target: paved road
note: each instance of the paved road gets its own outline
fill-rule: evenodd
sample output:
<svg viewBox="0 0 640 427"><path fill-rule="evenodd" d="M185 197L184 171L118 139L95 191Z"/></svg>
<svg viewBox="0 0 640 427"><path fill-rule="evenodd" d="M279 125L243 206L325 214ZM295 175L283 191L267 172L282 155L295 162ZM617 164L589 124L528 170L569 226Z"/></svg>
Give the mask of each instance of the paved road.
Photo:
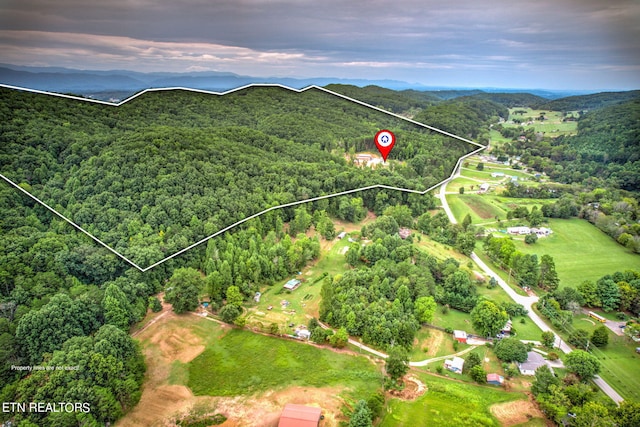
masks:
<svg viewBox="0 0 640 427"><path fill-rule="evenodd" d="M615 334L619 336L624 336L624 334L623 329L619 328L620 324L624 324L626 322L618 321L607 320L603 324L608 328ZM584 309L582 310L583 314L588 315L589 311L590 310ZM595 324L595 320L593 320L594 322Z"/></svg>
<svg viewBox="0 0 640 427"><path fill-rule="evenodd" d="M521 304L528 310L528 315L535 324L543 331L549 331L553 332L556 339L555 346L559 348L566 354L570 353L572 350L532 309L532 305L538 301L538 297L532 296L523 296L518 294L502 279L492 270L473 252L470 258L490 277L494 277L499 285L516 303ZM615 402L618 404L624 400L619 394L600 377L596 376L593 381L597 386ZM447 214L451 222L455 224L457 222L446 200L446 190L447 182L440 187L439 199L441 199L443 208ZM461 175L458 169L456 176Z"/></svg>

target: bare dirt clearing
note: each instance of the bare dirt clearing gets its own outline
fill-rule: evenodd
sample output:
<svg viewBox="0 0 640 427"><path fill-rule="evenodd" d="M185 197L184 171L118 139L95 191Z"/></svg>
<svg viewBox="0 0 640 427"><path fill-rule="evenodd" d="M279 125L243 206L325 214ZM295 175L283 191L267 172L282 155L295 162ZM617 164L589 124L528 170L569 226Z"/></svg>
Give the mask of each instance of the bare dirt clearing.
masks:
<svg viewBox="0 0 640 427"><path fill-rule="evenodd" d="M507 427L527 422L532 418L544 418L544 416L537 406L529 400L520 400L516 401L497 404L490 407L491 412L500 422L502 426Z"/></svg>
<svg viewBox="0 0 640 427"><path fill-rule="evenodd" d="M402 390L392 390L388 393L394 397L403 400L414 400L425 393L426 389L426 385L422 381L415 377L410 375L403 379L404 386Z"/></svg>
<svg viewBox="0 0 640 427"><path fill-rule="evenodd" d="M228 419L222 426L253 427L271 426L276 427L283 408L286 403L294 403L321 407L325 418L320 425L324 427L332 427L345 420L340 409L343 401L339 396L343 389L339 387L318 388L294 386L279 390L272 390L252 396L222 397L204 396L194 396L191 390L183 385L171 384L173 366L190 362L204 350L206 342L200 329L203 319L189 314L179 316L168 310L164 315L138 333L136 337L141 342L147 365L147 372L140 402L136 407L116 424L119 427L133 427L176 426L175 419L180 419L194 408L206 408L206 412L224 414ZM229 327L222 324L219 339Z"/></svg>

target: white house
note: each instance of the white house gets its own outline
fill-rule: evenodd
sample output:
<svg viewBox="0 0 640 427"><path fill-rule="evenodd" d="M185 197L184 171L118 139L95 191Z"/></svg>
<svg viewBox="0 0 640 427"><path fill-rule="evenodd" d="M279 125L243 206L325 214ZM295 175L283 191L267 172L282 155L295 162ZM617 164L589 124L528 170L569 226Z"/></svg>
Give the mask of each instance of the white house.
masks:
<svg viewBox="0 0 640 427"><path fill-rule="evenodd" d="M444 368L450 371L461 374L463 369L464 364L465 360L459 357L454 357L453 359L449 360L445 360L444 364Z"/></svg>
<svg viewBox="0 0 640 427"><path fill-rule="evenodd" d="M527 235L531 233L531 228L525 226L522 226L518 227L509 227L507 228L507 232L508 234L519 235Z"/></svg>

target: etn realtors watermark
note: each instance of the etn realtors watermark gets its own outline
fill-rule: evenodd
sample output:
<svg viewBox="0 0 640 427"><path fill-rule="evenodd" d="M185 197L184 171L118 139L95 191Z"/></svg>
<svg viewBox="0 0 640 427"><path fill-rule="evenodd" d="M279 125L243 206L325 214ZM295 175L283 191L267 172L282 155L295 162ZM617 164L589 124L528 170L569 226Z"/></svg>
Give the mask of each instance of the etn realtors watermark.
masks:
<svg viewBox="0 0 640 427"><path fill-rule="evenodd" d="M91 409L89 402L2 402L2 413L67 413L76 412L89 413Z"/></svg>

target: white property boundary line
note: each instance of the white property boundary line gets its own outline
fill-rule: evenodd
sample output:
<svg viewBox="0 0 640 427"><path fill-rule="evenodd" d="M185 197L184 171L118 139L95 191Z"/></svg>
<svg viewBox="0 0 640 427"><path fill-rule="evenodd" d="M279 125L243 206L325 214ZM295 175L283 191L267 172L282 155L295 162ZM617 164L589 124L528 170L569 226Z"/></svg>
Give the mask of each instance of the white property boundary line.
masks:
<svg viewBox="0 0 640 427"><path fill-rule="evenodd" d="M486 146L439 129L407 118L313 84L300 90L279 84L250 84L223 92L218 92L181 87L155 88L146 89L118 103L97 100L8 85L0 83L0 87L86 102L118 107L148 92L155 92L180 90L211 95L221 96L252 87L277 87L299 93L312 89L316 89L329 94L366 107L399 119L479 147L475 150L459 158L450 176L444 180L423 191L402 188L379 184L316 197L271 207L247 217L208 236L147 267L141 267L109 246L74 222L63 215L24 189L1 173L0 177L20 191L108 250L140 271L145 272L204 243L213 238L245 222L274 210L329 198L377 188L394 190L422 195L454 179L456 171L461 165L463 160L487 148Z"/></svg>

